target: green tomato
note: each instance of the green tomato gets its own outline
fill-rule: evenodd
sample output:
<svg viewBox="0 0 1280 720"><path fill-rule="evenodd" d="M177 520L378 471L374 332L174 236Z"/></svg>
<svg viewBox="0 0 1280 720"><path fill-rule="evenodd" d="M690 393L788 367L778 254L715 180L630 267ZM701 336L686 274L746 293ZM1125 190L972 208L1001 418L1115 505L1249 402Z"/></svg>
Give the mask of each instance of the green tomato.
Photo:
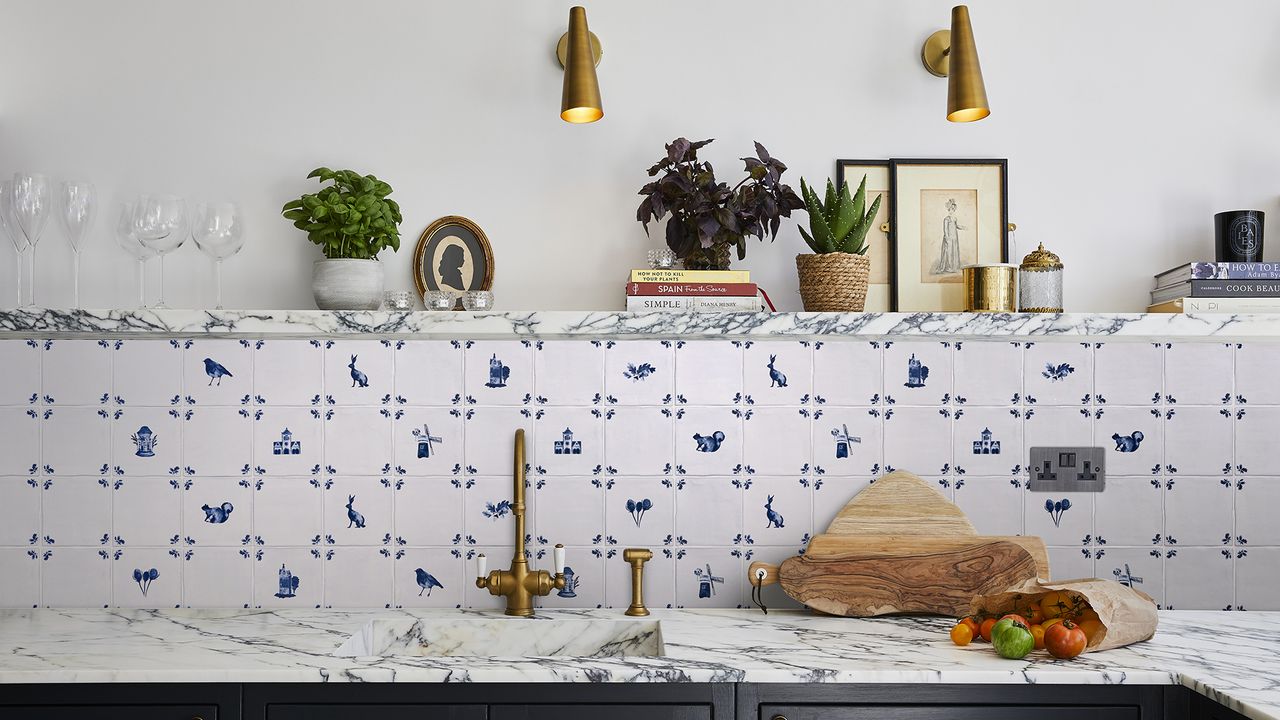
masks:
<svg viewBox="0 0 1280 720"><path fill-rule="evenodd" d="M991 632L992 644L998 654L1002 657L1010 659L1022 659L1030 653L1034 646L1034 638L1028 629L1020 623L1010 618L1005 618L996 623Z"/></svg>

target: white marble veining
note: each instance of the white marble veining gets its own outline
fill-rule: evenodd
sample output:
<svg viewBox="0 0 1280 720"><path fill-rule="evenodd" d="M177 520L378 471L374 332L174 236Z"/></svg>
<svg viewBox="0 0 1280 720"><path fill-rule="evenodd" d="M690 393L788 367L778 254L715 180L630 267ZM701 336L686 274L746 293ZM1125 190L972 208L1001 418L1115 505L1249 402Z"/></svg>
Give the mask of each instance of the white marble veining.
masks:
<svg viewBox="0 0 1280 720"><path fill-rule="evenodd" d="M1040 652L1022 661L1001 660L986 644L955 647L947 637L948 620L937 618L848 619L816 616L801 612L722 610L657 610L649 620L660 622L664 657L338 657L334 651L372 620L405 620L405 633L411 635L417 618L431 622L483 618L515 624L621 619L616 610L540 611L540 618L529 621L466 611L267 611L22 610L0 612L0 683L151 682L708 682L1182 684L1256 720L1280 720L1280 682L1275 671L1280 660L1280 613L1162 611L1159 632L1148 642L1059 662Z"/></svg>
<svg viewBox="0 0 1280 720"><path fill-rule="evenodd" d="M570 337L810 337L848 335L867 337L998 337L1003 336L1156 338L1165 339L1210 337L1216 339L1280 336L1280 314L1041 314L903 313L634 313L614 311L569 311L429 312L264 310L20 310L0 310L0 333L45 337L52 335L265 336L342 336L482 338L491 337Z"/></svg>

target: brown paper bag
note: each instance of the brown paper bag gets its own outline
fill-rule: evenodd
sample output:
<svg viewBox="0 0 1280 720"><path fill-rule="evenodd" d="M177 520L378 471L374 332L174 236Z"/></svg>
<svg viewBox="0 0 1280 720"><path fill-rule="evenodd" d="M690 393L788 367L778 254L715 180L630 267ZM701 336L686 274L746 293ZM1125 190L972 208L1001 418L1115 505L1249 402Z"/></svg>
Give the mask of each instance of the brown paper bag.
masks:
<svg viewBox="0 0 1280 720"><path fill-rule="evenodd" d="M1052 591L1065 591L1084 599L1097 612L1103 629L1088 644L1084 652L1104 650L1147 640L1154 636L1158 621L1157 607L1153 598L1140 591L1113 581L1094 578L1051 582L1031 580L1018 587L1002 593L976 597L972 604L972 614L999 615L1011 612L1018 612Z"/></svg>

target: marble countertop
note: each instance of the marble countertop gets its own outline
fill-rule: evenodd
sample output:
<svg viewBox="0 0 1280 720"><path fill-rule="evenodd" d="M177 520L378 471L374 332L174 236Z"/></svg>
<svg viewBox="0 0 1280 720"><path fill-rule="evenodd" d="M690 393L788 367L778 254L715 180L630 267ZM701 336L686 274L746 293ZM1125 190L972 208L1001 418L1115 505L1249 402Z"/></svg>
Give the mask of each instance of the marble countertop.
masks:
<svg viewBox="0 0 1280 720"><path fill-rule="evenodd" d="M1037 652L1024 661L1001 660L986 643L957 648L947 637L948 620L937 618L850 619L815 616L804 611L715 610L657 610L646 621L659 620L666 654L662 657L590 658L556 657L337 657L333 653L371 620L487 618L514 623L532 622L480 611L332 610L0 610L0 683L152 682L621 682L1182 684L1256 720L1280 720L1280 613L1164 611L1154 640L1062 662ZM540 619L625 620L617 610L540 611Z"/></svg>
<svg viewBox="0 0 1280 720"><path fill-rule="evenodd" d="M447 339L597 337L659 338L788 336L797 338L839 336L878 337L999 337L1160 339L1203 338L1230 340L1258 337L1280 337L1280 314L1234 315L1136 314L812 313L636 313L613 311L395 312L384 311L222 310L18 310L0 310L0 335L42 338L54 336L271 337L359 336Z"/></svg>

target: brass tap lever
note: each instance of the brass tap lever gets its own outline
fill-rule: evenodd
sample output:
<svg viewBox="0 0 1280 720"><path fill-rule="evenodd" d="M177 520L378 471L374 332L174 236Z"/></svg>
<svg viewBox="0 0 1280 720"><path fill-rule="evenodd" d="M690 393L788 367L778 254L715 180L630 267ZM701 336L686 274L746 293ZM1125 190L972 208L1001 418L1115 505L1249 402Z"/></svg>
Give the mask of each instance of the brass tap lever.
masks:
<svg viewBox="0 0 1280 720"><path fill-rule="evenodd" d="M632 571L632 597L631 604L624 613L629 616L647 616L651 613L644 604L643 595L643 564L654 557L649 549L635 548L626 548L623 554L623 560L631 565Z"/></svg>

